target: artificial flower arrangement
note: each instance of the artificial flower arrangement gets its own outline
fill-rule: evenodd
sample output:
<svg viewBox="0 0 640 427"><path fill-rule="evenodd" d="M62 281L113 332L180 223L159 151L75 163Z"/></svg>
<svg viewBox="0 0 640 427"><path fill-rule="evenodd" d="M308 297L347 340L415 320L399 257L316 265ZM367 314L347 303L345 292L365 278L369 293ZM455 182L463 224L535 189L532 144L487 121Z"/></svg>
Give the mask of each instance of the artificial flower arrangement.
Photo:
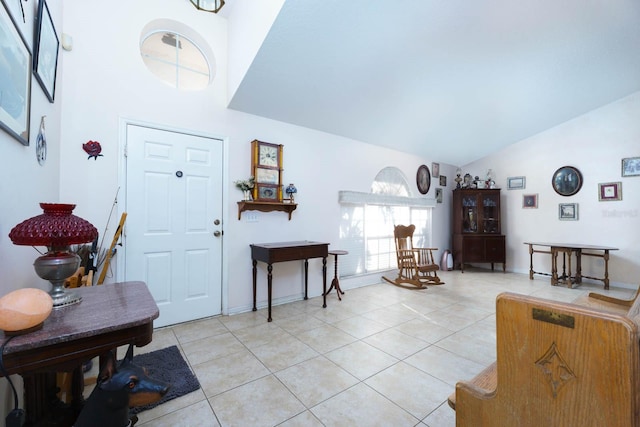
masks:
<svg viewBox="0 0 640 427"><path fill-rule="evenodd" d="M238 180L233 182L236 186L236 187L243 191L248 191L253 189L255 185L255 179L252 175L249 179L245 180Z"/></svg>
<svg viewBox="0 0 640 427"><path fill-rule="evenodd" d="M253 189L255 185L255 180L254 176L250 176L248 180L242 180L234 181L235 186L244 192L244 201L248 201L252 200L252 197L251 192Z"/></svg>

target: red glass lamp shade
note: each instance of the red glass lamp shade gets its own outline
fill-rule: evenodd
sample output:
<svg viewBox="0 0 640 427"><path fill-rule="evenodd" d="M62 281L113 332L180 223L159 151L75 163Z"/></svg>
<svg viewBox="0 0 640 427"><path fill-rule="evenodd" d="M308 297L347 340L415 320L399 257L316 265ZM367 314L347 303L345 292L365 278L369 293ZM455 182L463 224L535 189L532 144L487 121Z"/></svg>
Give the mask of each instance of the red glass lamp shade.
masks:
<svg viewBox="0 0 640 427"><path fill-rule="evenodd" d="M76 205L69 204L39 203L44 213L26 220L14 227L8 235L15 245L46 246L53 249L64 248L70 245L91 242L97 237L98 231L91 223L71 213Z"/></svg>
<svg viewBox="0 0 640 427"><path fill-rule="evenodd" d="M75 204L62 204L40 203L44 213L26 220L14 227L8 235L15 245L44 246L48 248L48 253L37 258L34 265L37 275L53 284L50 293L55 308L80 302L81 298L64 290L64 282L67 278L74 274L80 265L79 255L69 252L69 245L87 243L96 239L98 231L92 224L85 220L72 214Z"/></svg>

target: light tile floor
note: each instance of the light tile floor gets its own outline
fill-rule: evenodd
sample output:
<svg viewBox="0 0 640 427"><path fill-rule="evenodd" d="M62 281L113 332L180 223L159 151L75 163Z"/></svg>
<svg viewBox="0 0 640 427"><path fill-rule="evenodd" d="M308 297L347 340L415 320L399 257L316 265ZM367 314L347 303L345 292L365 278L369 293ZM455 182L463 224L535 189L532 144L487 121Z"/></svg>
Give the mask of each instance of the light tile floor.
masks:
<svg viewBox="0 0 640 427"><path fill-rule="evenodd" d="M270 426L412 426L449 427L455 425L455 412L448 407L447 399L460 379L469 379L495 360L495 298L501 292L508 291L561 301L570 302L590 291L604 292L601 284L583 284L580 288L552 287L547 276L529 280L528 275L475 269L439 273L446 284L421 290L405 289L384 283L348 290L339 302L334 291L327 299L328 307L323 310L321 297L273 307L273 323L266 322L266 309L232 316L223 316L157 329L152 343L136 352L141 353L176 344L201 383L201 389L140 414L138 425L149 427L172 426L238 426L247 427ZM611 289L608 294L629 299L633 289Z"/></svg>

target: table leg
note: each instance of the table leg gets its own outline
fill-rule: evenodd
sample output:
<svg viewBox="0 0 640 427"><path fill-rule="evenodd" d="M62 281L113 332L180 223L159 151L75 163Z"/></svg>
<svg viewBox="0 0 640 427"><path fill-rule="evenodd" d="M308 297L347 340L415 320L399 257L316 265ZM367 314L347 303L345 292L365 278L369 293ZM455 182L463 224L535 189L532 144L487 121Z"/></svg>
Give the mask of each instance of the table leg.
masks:
<svg viewBox="0 0 640 427"><path fill-rule="evenodd" d="M325 295L330 293L334 288L336 289L339 300L341 301L341 294L344 295L344 293L341 289L339 284L338 271L338 255L334 255L334 277L329 288L325 293Z"/></svg>
<svg viewBox="0 0 640 427"><path fill-rule="evenodd" d="M256 290L257 272L257 261L258 260L254 259L252 260L253 268L252 272L253 276L253 307L252 311L257 311L256 302L257 294Z"/></svg>
<svg viewBox="0 0 640 427"><path fill-rule="evenodd" d="M568 259L567 263L568 267L568 275L565 275L565 279L567 282L567 286L568 288L572 288L572 270L571 266L572 252L570 249L568 252L564 252L563 255L563 264L564 264L564 260L566 255L568 255ZM564 272L564 265L563 266L563 274Z"/></svg>
<svg viewBox="0 0 640 427"><path fill-rule="evenodd" d="M273 269L272 264L268 264L268 269L267 267L268 273L268 322L272 321L271 313L272 301L272 271Z"/></svg>
<svg viewBox="0 0 640 427"><path fill-rule="evenodd" d="M552 263L551 270L552 270L551 277L551 284L554 285L558 285L557 261L558 250L552 247L551 250L551 259Z"/></svg>
<svg viewBox="0 0 640 427"><path fill-rule="evenodd" d="M56 372L44 372L42 373L31 374L22 376L24 382L25 412L26 417L24 426L27 427L71 426L75 420L76 413L72 409L57 399Z"/></svg>
<svg viewBox="0 0 640 427"><path fill-rule="evenodd" d="M72 373L72 380L71 389L72 399L71 406L75 413L75 416L78 416L84 405L84 399L83 395L84 387L84 379L83 364L75 368Z"/></svg>
<svg viewBox="0 0 640 427"><path fill-rule="evenodd" d="M308 298L308 259L305 259L304 262L304 267L305 271L304 273L305 287L305 291L304 300L307 300Z"/></svg>
<svg viewBox="0 0 640 427"><path fill-rule="evenodd" d="M581 284L582 280L581 261L582 250L581 249L577 249L575 250L576 256L576 270L575 283L580 284Z"/></svg>
<svg viewBox="0 0 640 427"><path fill-rule="evenodd" d="M534 253L532 244L529 244L530 264L529 276L530 280L533 280L534 276L533 263L533 253ZM504 263L503 265L503 271L504 269Z"/></svg>
<svg viewBox="0 0 640 427"><path fill-rule="evenodd" d="M329 290L327 293L330 293L333 288L335 288L339 300L341 301L341 294L343 294L345 293L341 291L339 284L339 279L336 277L335 276L332 280Z"/></svg>
<svg viewBox="0 0 640 427"><path fill-rule="evenodd" d="M323 267L322 266L323 282L323 308L326 308L326 278L327 266L326 268L327 261L327 257L325 256L322 261Z"/></svg>
<svg viewBox="0 0 640 427"><path fill-rule="evenodd" d="M604 256L603 256L605 264L604 284L604 289L607 290L609 289L608 267L609 254L609 250L605 250L604 252Z"/></svg>

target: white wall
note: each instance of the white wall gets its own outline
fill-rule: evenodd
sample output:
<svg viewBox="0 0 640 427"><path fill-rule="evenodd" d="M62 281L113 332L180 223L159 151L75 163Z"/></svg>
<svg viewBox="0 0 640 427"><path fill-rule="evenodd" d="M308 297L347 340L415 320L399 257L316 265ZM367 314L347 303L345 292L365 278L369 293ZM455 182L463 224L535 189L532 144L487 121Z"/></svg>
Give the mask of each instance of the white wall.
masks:
<svg viewBox="0 0 640 427"><path fill-rule="evenodd" d="M3 202L0 211L0 271L2 275L0 282L0 296L17 289L28 287L36 287L48 290L51 285L37 277L33 268L33 262L40 254L30 246L14 246L8 236L11 229L20 222L28 218L41 214L39 202L59 202L60 125L61 117L61 105L58 100L62 91L59 79L56 91L56 103L50 103L35 78L32 78L31 94L30 146L24 146L0 129L0 196ZM25 12L25 23L20 12L20 2L7 2L16 21L18 29L23 35L29 48L33 53L34 21L37 13L38 1L22 2ZM47 160L43 166L39 165L36 158L35 143L42 115L46 117L45 121L48 151ZM7 412L13 408L13 397L7 382L3 378L0 382L0 419L4 419ZM52 18L56 24L61 22L62 14L62 6L57 2L48 2ZM18 393L22 394L21 388L22 382L18 376L12 376L13 380L19 388Z"/></svg>
<svg viewBox="0 0 640 427"><path fill-rule="evenodd" d="M35 78L32 78L31 94L30 145L25 147L5 132L0 130L0 192L3 202L0 212L0 270L3 278L0 282L0 295L9 291L25 287L42 285L46 288L47 283L36 277L32 264L39 254L32 247L14 246L8 237L10 230L18 223L28 218L41 214L40 202L58 202L59 196L60 126L61 106L58 100L62 91L60 85L57 86L55 103L50 103ZM13 12L19 29L24 36L30 50L33 51L34 25L38 2L23 3L27 23L23 23L19 5L13 5ZM46 117L45 122L48 152L47 160L43 166L39 165L36 157L35 144L42 115ZM61 22L61 8L59 4L48 5L54 22Z"/></svg>
<svg viewBox="0 0 640 427"><path fill-rule="evenodd" d="M621 159L640 156L640 91L627 97L508 147L494 154L465 166L464 171L483 176L490 167L496 174L498 184L503 188L502 195L503 232L506 236L507 248L507 267L509 271L529 272L528 247L522 243L526 241L575 243L612 246L620 249L612 252L609 266L611 283L637 286L640 282L640 248L637 243L640 237L640 177L621 177ZM574 166L582 172L584 184L575 196L565 197L556 194L551 185L552 174L559 168L566 165ZM622 201L598 201L598 183L622 182ZM559 221L558 216L558 203L579 203L579 221ZM603 259L583 256L583 274L602 278ZM533 256L535 271L550 271L550 256L538 254ZM507 190L507 177L526 176L525 190ZM522 209L522 194L538 194L538 209Z"/></svg>
<svg viewBox="0 0 640 427"><path fill-rule="evenodd" d="M68 3L64 11L64 31L73 36L74 50L65 54L63 79L66 89L63 101L61 193L65 200L77 202L84 217L92 221L102 234L118 186L122 160L120 152L123 141L119 131L119 120L130 119L225 138L228 163L226 171L224 241L226 312L248 311L252 305L251 265L249 243L309 239L337 244L340 217L338 190L368 191L377 173L386 166L396 166L404 172L410 183L415 186L415 173L420 164L435 161L359 142L226 109L227 57L227 21L220 16L197 11L187 2L165 2L139 1L137 8L126 7L124 1L108 3L92 1ZM203 92L181 92L165 86L148 71L141 60L138 47L142 28L154 19L169 18L188 25L209 42L214 53L218 70L213 85ZM232 184L235 180L247 178L250 173L250 143L254 138L284 145L284 182L295 182L299 190L297 197L299 205L290 222L284 213L257 213L258 222L237 221L237 205L242 193ZM275 265L274 302L299 298L302 294L302 262ZM444 204L437 207L434 219L435 245L448 246L449 213ZM97 140L102 144L104 157L88 160L80 145L88 140ZM320 260L311 260L310 265L310 295L319 295ZM260 264L258 305L266 305L266 269ZM115 215L106 236L113 236ZM120 198L117 209L124 210L124 201ZM435 184L427 196L435 197ZM86 18L100 15L100 20ZM448 166L441 165L444 174Z"/></svg>

